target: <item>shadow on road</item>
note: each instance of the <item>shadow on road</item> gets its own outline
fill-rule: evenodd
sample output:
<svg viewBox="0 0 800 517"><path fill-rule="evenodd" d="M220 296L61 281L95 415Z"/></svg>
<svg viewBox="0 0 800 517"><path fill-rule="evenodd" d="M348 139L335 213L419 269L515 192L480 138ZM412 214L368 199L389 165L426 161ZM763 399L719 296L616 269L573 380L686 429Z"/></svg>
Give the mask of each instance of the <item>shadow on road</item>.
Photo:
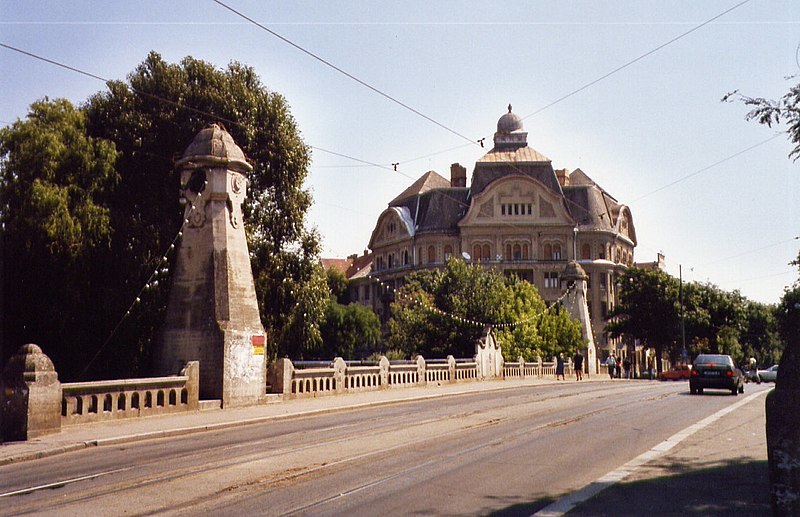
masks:
<svg viewBox="0 0 800 517"><path fill-rule="evenodd" d="M767 461L754 461L749 458L743 458L711 463L695 463L689 468L682 464L661 465L666 475L616 484L576 507L567 515L572 516L727 516L736 515L759 516L771 516ZM488 514L492 516L529 516L551 503L548 498L532 502L516 504Z"/></svg>

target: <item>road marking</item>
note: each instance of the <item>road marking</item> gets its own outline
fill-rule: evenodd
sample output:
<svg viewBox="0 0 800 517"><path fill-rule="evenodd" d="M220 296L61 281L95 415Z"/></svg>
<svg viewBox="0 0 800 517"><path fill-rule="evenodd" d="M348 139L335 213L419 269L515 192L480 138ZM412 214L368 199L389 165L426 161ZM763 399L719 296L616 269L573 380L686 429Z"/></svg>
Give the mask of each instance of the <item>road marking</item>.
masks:
<svg viewBox="0 0 800 517"><path fill-rule="evenodd" d="M706 427L725 415L737 409L769 391L765 390L750 395L730 405L677 433L618 468L608 473L580 489L565 496L535 513L532 517L560 517L571 511L574 507L627 477L645 464L662 455L696 432Z"/></svg>
<svg viewBox="0 0 800 517"><path fill-rule="evenodd" d="M128 470L133 467L127 467L88 475L47 484L23 489L5 493L0 493L0 498L28 494L36 491L48 489L60 488L69 484L96 478L102 476L120 472Z"/></svg>

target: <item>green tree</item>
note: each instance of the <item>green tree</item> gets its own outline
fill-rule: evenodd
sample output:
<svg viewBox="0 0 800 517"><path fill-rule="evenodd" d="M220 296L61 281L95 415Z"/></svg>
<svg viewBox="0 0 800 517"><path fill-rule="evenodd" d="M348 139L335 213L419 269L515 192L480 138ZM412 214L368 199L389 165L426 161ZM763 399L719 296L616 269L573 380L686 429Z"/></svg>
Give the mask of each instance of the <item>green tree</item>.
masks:
<svg viewBox="0 0 800 517"><path fill-rule="evenodd" d="M321 328L322 339L324 344L323 353L318 359L331 359L337 356L347 359L361 359L369 356L376 351L381 338L381 326L377 315L369 308L357 303L344 305L331 298L326 308L325 315L325 320Z"/></svg>
<svg viewBox="0 0 800 517"><path fill-rule="evenodd" d="M410 355L419 354L428 357L472 357L475 352L475 342L480 337L484 324L515 324L497 327L497 337L506 358L513 360L520 356L529 360L539 355L546 357L559 351L570 353L581 343L580 324L570 319L566 312L556 309L547 310L534 286L515 277L507 278L497 271L451 258L443 270L418 272L408 276L404 285L391 307L392 315L389 321L389 345Z"/></svg>
<svg viewBox="0 0 800 517"><path fill-rule="evenodd" d="M619 303L609 315L610 321L606 328L612 337L630 336L639 339L647 346L653 347L656 351L657 367L661 372L662 357L680 343L680 322L679 281L663 271L633 267L626 270L619 278L618 285Z"/></svg>
<svg viewBox="0 0 800 517"><path fill-rule="evenodd" d="M340 304L346 305L350 302L349 295L349 282L344 273L336 269L328 269L326 272L328 287L334 299Z"/></svg>
<svg viewBox="0 0 800 517"><path fill-rule="evenodd" d="M0 131L0 227L2 231L4 318L3 353L0 360L5 360L21 344L32 342L40 344L56 363L70 368L79 361L89 360L86 351L57 345L74 340L74 345L91 337L93 328L100 327L104 298L98 297L95 270L103 262L97 259L108 254L113 235L109 195L120 178L114 168L117 153L113 143L86 135L86 116L64 99L50 101L46 99L32 104L26 120L16 122Z"/></svg>
<svg viewBox="0 0 800 517"><path fill-rule="evenodd" d="M309 148L304 144L284 97L266 89L252 68L233 62L224 71L188 56L178 64L167 63L154 51L124 81L109 81L107 90L90 97L80 111L85 119L84 139L116 149L117 155L107 157L115 166L108 171L119 181L102 183L108 229L101 237L110 243L110 250L94 256L91 285L68 272L64 282L87 289L87 296L100 305L90 333L75 330L85 324L72 318L56 340L44 335L36 338L46 349L53 345L77 353L102 351L91 374L129 375L145 367L152 340L162 321L168 287L168 268L161 266L158 278L146 293L138 294L182 226L182 209L178 203L179 181L173 169L174 157L182 153L200 130L212 122L222 122L255 167L249 176L245 220L262 320L271 337L271 355L291 355L321 346L319 327L327 300L325 277L318 266L319 238L306 228L305 217L312 198L303 187L310 158ZM34 157L44 145L32 134L18 134ZM18 148L6 148L2 164L4 172L20 152ZM119 326L120 319L137 296L141 302ZM13 324L25 329L36 323L24 316ZM5 333L10 343L18 343L22 333ZM74 168L64 157L55 157L64 168ZM47 173L38 165L30 173L38 177ZM115 338L104 347L104 339L116 328ZM56 365L70 378L69 369ZM41 275L57 275L55 268ZM48 296L44 291L33 296Z"/></svg>

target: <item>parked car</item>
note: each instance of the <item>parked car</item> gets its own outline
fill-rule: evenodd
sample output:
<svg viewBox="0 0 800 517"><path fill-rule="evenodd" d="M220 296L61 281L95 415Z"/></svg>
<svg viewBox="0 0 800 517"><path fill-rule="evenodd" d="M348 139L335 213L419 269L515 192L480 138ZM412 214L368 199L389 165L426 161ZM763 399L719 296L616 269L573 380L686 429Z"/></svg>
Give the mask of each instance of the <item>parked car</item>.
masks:
<svg viewBox="0 0 800 517"><path fill-rule="evenodd" d="M762 382L775 382L777 377L778 369L778 365L774 365L764 370L758 370L758 375Z"/></svg>
<svg viewBox="0 0 800 517"><path fill-rule="evenodd" d="M662 381L671 380L686 380L690 378L691 372L691 365L682 364L675 366L668 371L664 371L658 374L658 379Z"/></svg>
<svg viewBox="0 0 800 517"><path fill-rule="evenodd" d="M730 390L734 396L744 392L744 376L742 372L735 364L730 355L716 354L702 354L697 356L693 363L689 380L690 394L702 394L705 389L719 389Z"/></svg>

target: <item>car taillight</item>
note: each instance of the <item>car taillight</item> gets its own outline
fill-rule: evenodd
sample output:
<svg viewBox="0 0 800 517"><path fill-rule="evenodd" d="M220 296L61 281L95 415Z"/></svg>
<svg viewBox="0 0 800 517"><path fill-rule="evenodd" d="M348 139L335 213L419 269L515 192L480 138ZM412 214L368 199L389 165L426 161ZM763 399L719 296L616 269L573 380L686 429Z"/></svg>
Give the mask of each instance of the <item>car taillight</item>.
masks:
<svg viewBox="0 0 800 517"><path fill-rule="evenodd" d="M694 369L692 369L691 374L691 376L696 376L698 375L698 371Z"/></svg>
<svg viewBox="0 0 800 517"><path fill-rule="evenodd" d="M733 371L729 370L727 371L726 372L726 376L731 377L733 376Z"/></svg>

